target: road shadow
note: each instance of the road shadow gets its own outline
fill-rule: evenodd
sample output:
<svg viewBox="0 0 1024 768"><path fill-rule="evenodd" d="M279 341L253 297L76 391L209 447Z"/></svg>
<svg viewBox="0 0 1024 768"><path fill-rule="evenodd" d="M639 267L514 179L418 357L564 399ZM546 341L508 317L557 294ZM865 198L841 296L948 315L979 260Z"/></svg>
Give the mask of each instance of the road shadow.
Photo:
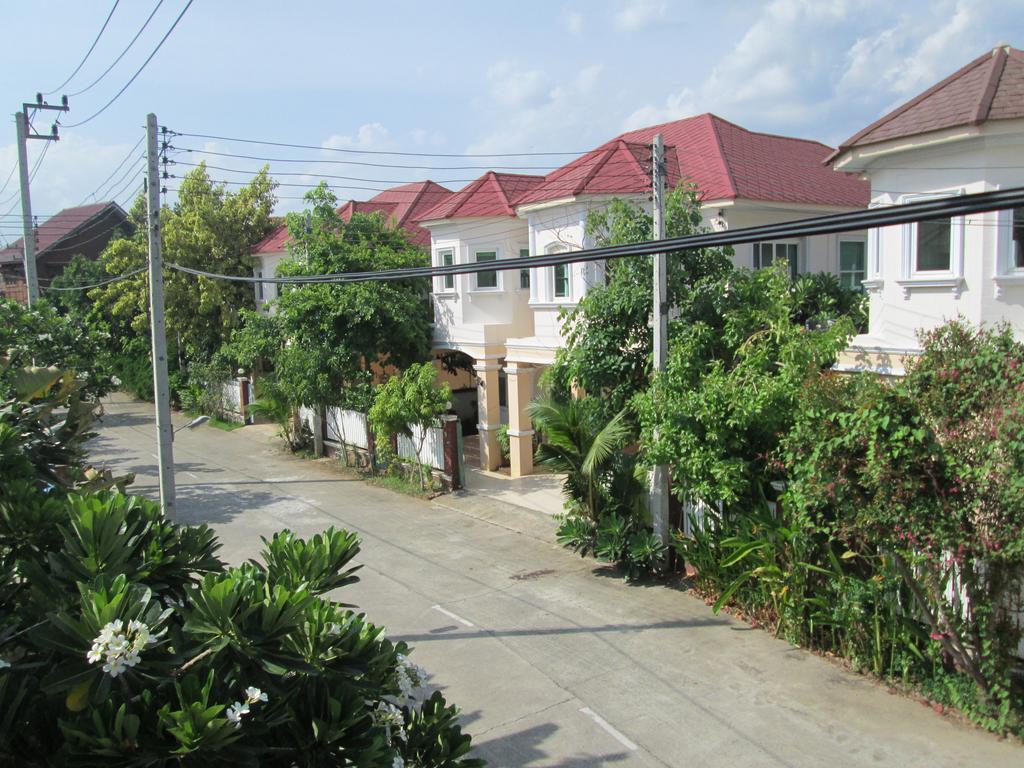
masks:
<svg viewBox="0 0 1024 768"><path fill-rule="evenodd" d="M474 738L472 754L486 760L489 765L502 766L528 766L536 764L553 765L552 757L541 745L557 733L559 727L553 723L542 723L503 735L487 738L480 741ZM629 756L628 751L598 756L584 755L569 758L559 757L557 764L562 768L592 768L626 760Z"/></svg>

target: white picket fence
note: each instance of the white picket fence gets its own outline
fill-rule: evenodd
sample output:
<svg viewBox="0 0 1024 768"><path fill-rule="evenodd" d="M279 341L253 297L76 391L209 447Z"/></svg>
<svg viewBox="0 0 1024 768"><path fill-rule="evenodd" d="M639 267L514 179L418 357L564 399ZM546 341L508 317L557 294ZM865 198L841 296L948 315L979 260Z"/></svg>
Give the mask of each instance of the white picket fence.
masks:
<svg viewBox="0 0 1024 768"><path fill-rule="evenodd" d="M359 412L332 407L327 409L325 439L365 450L369 448L368 424L366 415Z"/></svg>
<svg viewBox="0 0 1024 768"><path fill-rule="evenodd" d="M225 418L242 421L242 401L241 390L242 384L240 381L232 379L224 382L221 386L220 401L221 416Z"/></svg>
<svg viewBox="0 0 1024 768"><path fill-rule="evenodd" d="M423 433L421 428L417 426L411 427L412 437L400 434L398 438L398 453L400 457L414 459L423 464L439 470L444 470L444 449L443 430L439 427L429 427L419 455L417 455L416 446L420 445L420 439Z"/></svg>

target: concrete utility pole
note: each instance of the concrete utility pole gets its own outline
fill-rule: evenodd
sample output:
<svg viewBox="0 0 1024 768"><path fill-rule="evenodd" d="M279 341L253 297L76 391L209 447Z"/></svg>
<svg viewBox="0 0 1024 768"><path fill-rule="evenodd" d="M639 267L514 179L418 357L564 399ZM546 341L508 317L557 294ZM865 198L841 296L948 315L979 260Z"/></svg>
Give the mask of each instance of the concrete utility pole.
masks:
<svg viewBox="0 0 1024 768"><path fill-rule="evenodd" d="M653 367L655 375L665 371L667 359L668 325L667 280L667 255L663 253L653 254ZM669 507L668 466L658 465L652 469L649 502L653 531L666 546L669 542L668 521ZM660 133L654 136L652 145L653 239L662 240L665 236L664 215L665 171L663 138Z"/></svg>
<svg viewBox="0 0 1024 768"><path fill-rule="evenodd" d="M43 103L41 93L34 104L23 104L23 110L15 114L19 169L20 191L23 225L24 269L25 274L28 306L32 306L39 299L39 293L36 258L36 244L31 210L29 170L27 156L27 139L37 139L47 141L59 141L56 123L49 134L39 134L31 132L28 117L28 109L45 110L68 111L67 98L63 96L61 105L57 106Z"/></svg>
<svg viewBox="0 0 1024 768"><path fill-rule="evenodd" d="M160 178L157 117L150 113L147 117L147 173L146 182L148 207L149 283L149 304L151 324L152 359L156 408L157 439L161 506L166 515L173 518L175 510L175 488L173 454L173 429L171 421L164 304L160 217Z"/></svg>

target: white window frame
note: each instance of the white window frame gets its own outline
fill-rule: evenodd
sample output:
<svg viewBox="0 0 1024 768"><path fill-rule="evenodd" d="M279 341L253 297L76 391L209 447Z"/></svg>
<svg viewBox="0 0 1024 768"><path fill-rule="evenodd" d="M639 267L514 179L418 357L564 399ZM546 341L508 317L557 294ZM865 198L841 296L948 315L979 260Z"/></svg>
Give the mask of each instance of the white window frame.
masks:
<svg viewBox="0 0 1024 768"><path fill-rule="evenodd" d="M519 278L517 286L518 290L529 292L533 281L532 269L528 268L521 268L519 271ZM519 247L519 254L520 258L530 257L530 249L527 247ZM527 285L523 287L522 282L525 273L527 281Z"/></svg>
<svg viewBox="0 0 1024 768"><path fill-rule="evenodd" d="M902 256L899 283L906 299L915 289L950 290L957 299L963 289L964 251L964 217L950 217L950 265L948 270L917 270L917 243L918 223L901 224ZM897 203L902 204L931 200L946 199L964 194L963 188L944 192L914 194L901 196Z"/></svg>
<svg viewBox="0 0 1024 768"><path fill-rule="evenodd" d="M864 246L864 276L857 288L859 290L866 290L865 283L868 281L870 272L870 261L869 246L866 238L862 236L842 235L838 237L837 246L837 269L836 273L842 285L842 276L845 272L842 268L842 244L848 242L852 242L860 244Z"/></svg>
<svg viewBox="0 0 1024 768"><path fill-rule="evenodd" d="M502 259L501 250L499 247L491 247L486 247L473 250L473 264L479 263L478 255L484 253L493 253L495 266L495 285L492 287L479 285L479 272L473 273L473 278L474 292L487 293L500 292L503 288L503 278L502 271L497 267L497 263Z"/></svg>
<svg viewBox="0 0 1024 768"><path fill-rule="evenodd" d="M804 255L803 241L798 238L783 239L759 241L751 245L751 261L752 269L756 270L766 268L756 266L757 254L757 247L763 245L771 245L773 253L772 260L772 264L776 263L774 253L776 245L792 245L796 246L796 252L795 275L792 274L793 270L787 270L791 278L795 279L804 273L803 265Z"/></svg>
<svg viewBox="0 0 1024 768"><path fill-rule="evenodd" d="M996 250L997 260L995 272L996 298L1002 298L1003 289L1010 286L1024 286L1024 267L1017 267L1016 262L1013 235L1013 217L1014 209L1009 209L987 214L979 214L986 219L990 216L995 217L996 225Z"/></svg>
<svg viewBox="0 0 1024 768"><path fill-rule="evenodd" d="M262 281L263 275L263 270L256 270L256 277L259 282L256 283L256 298L258 303L262 303L265 301L264 284Z"/></svg>
<svg viewBox="0 0 1024 768"><path fill-rule="evenodd" d="M550 292L550 296L553 303L571 303L573 294L573 285L571 264L565 264L566 274L566 293L563 297L556 294L556 267L552 266L547 269ZM561 242L556 241L548 244L544 249L546 255L551 255L569 252L571 250L568 246Z"/></svg>
<svg viewBox="0 0 1024 768"><path fill-rule="evenodd" d="M455 294L457 287L457 275L441 275L435 279L435 293L445 295ZM435 266L446 266L445 261L445 256L450 254L452 266L457 263L456 252L456 246L439 247L435 251ZM452 285L446 285L450 279Z"/></svg>

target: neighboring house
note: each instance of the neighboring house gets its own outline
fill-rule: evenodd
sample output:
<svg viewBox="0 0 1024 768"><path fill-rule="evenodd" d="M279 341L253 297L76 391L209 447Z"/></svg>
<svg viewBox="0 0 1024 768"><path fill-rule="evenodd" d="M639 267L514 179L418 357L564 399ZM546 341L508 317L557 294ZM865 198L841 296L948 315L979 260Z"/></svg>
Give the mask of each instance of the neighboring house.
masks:
<svg viewBox="0 0 1024 768"><path fill-rule="evenodd" d="M587 215L616 196L650 208L651 141L660 132L666 145L667 185L672 188L685 179L700 189L704 224L713 229L769 224L864 208L869 202L869 185L852 175L836 173L822 165L833 149L817 142L752 132L709 113L625 133L540 179L490 173L465 188L441 208L426 212L422 225L431 230L434 265L506 258L527 253L534 256L593 247L585 234ZM477 373L482 465L494 469L500 464L496 435L501 423L508 423L512 476L520 476L532 472L532 426L526 412L539 370L552 363L563 342L559 314L575 305L589 288L603 279L603 264L590 263L508 272L485 273L485 287L473 275L434 280L435 348L463 352L473 357ZM842 236L820 236L738 246L733 259L737 266L757 269L782 259L794 273L832 271L853 287L864 277L866 235L855 233Z"/></svg>
<svg viewBox="0 0 1024 768"><path fill-rule="evenodd" d="M397 186L383 191L367 201L348 201L338 209L339 216L348 223L355 213L382 213L392 227L405 229L411 242L424 248L430 247L430 233L415 223L422 213L452 195L452 191L434 182L428 180ZM287 224L281 223L252 248L254 278L275 277L279 263L290 256L288 249L289 236ZM255 283L257 309L262 309L278 296L277 284L272 283Z"/></svg>
<svg viewBox="0 0 1024 768"><path fill-rule="evenodd" d="M96 260L116 233L128 234L134 229L125 211L116 202L110 201L65 209L35 228L37 278L41 292L56 277L60 275L74 256L80 254L91 260ZM19 239L0 251L0 295L27 303L27 287L25 281L23 239Z"/></svg>
<svg viewBox="0 0 1024 768"><path fill-rule="evenodd" d="M849 138L830 159L833 169L858 172L871 181L871 206L887 206L1024 185L1024 52L1001 44ZM1018 338L1024 339L1024 208L881 228L870 233L867 278L864 283L870 298L869 331L856 337L840 359L838 369L902 374L906 358L919 352L917 333L959 316L975 323L1008 322Z"/></svg>

